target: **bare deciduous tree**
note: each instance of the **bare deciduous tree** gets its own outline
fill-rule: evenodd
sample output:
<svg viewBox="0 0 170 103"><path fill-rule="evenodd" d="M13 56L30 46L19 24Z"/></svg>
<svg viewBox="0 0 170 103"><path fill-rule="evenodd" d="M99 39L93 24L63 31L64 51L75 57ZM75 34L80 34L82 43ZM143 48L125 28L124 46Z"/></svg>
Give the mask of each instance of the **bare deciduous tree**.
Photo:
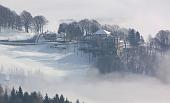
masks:
<svg viewBox="0 0 170 103"><path fill-rule="evenodd" d="M31 28L32 19L32 15L28 12L24 10L21 14L21 19L26 32L28 33L29 31L30 26Z"/></svg>
<svg viewBox="0 0 170 103"><path fill-rule="evenodd" d="M35 32L39 33L43 33L44 29L44 26L48 23L47 19L43 16L35 16L33 19L33 23L35 31Z"/></svg>

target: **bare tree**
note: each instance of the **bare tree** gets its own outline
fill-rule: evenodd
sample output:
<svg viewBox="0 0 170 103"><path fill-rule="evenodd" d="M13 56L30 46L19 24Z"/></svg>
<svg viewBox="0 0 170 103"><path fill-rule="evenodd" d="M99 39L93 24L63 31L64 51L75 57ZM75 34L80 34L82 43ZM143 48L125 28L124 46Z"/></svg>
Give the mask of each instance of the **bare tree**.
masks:
<svg viewBox="0 0 170 103"><path fill-rule="evenodd" d="M47 19L43 16L35 16L33 19L33 23L35 31L35 32L39 33L43 33L44 29L44 26L48 23Z"/></svg>
<svg viewBox="0 0 170 103"><path fill-rule="evenodd" d="M26 32L28 33L29 31L30 26L31 28L32 19L32 15L28 12L24 10L21 14L21 19Z"/></svg>

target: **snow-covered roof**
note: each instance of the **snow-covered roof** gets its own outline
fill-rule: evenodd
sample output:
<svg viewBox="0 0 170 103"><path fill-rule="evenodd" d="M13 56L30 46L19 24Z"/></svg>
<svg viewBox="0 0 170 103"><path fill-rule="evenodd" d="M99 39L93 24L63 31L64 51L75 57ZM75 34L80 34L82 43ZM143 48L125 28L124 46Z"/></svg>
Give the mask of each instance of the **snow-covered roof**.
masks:
<svg viewBox="0 0 170 103"><path fill-rule="evenodd" d="M106 35L110 35L112 33L105 30L101 29L97 31L93 34L96 35L104 35L102 34Z"/></svg>
<svg viewBox="0 0 170 103"><path fill-rule="evenodd" d="M119 43L124 43L124 41L122 40L120 40Z"/></svg>

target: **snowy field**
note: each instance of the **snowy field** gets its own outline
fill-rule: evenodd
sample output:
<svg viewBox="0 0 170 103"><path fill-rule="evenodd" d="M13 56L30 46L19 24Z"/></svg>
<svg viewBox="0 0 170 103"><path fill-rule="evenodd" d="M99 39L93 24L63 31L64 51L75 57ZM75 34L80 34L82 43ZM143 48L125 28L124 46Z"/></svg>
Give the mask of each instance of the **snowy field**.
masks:
<svg viewBox="0 0 170 103"><path fill-rule="evenodd" d="M20 31L9 29L3 29L5 28L1 29L0 36L0 40L7 40L11 41L16 40L23 40L32 38L34 35L33 33L26 33L22 31Z"/></svg>
<svg viewBox="0 0 170 103"><path fill-rule="evenodd" d="M46 44L47 45L23 46L8 46L0 45L0 64L1 66L0 71L1 75L0 79L2 84L9 87L13 87L13 86L17 87L21 85L25 90L32 91L37 90L45 94L47 91L51 97L53 95L56 93L61 93L73 100L78 98L86 103L170 103L170 85L162 82L155 78L137 75L127 74L113 74L102 76L99 75L94 67L89 63L87 58L81 57L80 55L78 56L73 52L67 52L64 50L59 50L54 48L50 48L50 46Z"/></svg>

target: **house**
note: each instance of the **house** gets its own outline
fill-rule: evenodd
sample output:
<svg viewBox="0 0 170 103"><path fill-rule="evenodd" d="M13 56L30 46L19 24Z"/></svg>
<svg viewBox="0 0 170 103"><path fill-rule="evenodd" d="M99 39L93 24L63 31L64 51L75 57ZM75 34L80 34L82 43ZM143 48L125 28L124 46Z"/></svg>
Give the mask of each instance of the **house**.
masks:
<svg viewBox="0 0 170 103"><path fill-rule="evenodd" d="M46 32L42 34L44 35L43 36L45 40L52 41L56 41L57 35L56 33L52 32Z"/></svg>
<svg viewBox="0 0 170 103"><path fill-rule="evenodd" d="M105 30L101 29L99 29L99 30L92 34L93 38L93 39L96 43L96 46L101 47L103 44L103 42L101 42L107 38L107 37L111 36L111 33Z"/></svg>
<svg viewBox="0 0 170 103"><path fill-rule="evenodd" d="M58 33L56 37L56 41L59 42L66 42L66 33L60 32L62 33Z"/></svg>
<svg viewBox="0 0 170 103"><path fill-rule="evenodd" d="M111 35L111 32L105 31L107 30L100 29L94 33L93 34L94 37L98 37L102 38L103 37L107 37Z"/></svg>
<svg viewBox="0 0 170 103"><path fill-rule="evenodd" d="M66 33L60 32L62 33L58 33L57 35L57 38L65 38L66 37Z"/></svg>

